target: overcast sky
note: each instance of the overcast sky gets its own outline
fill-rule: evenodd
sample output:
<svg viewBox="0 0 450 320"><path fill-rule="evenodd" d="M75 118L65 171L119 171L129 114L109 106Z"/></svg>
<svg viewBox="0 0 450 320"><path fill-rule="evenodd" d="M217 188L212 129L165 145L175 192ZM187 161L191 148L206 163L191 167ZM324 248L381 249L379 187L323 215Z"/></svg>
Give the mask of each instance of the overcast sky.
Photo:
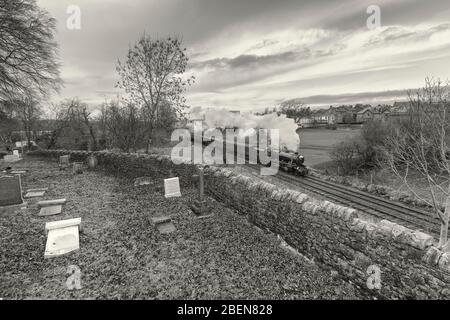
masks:
<svg viewBox="0 0 450 320"><path fill-rule="evenodd" d="M38 0L39 4L50 12L58 21L58 38L65 87L55 100L76 96L92 104L97 104L116 95L117 91L114 87L117 80L115 66L118 58L124 57L128 49L144 31L151 36L181 35L190 57L190 71L198 80L187 92L188 103L193 106L214 107L247 110L273 106L286 99L301 98L307 103L320 104L390 101L403 97L403 90L421 86L426 76L450 78L450 0L310 0L126 0ZM81 30L69 30L66 26L68 5L78 5L81 10ZM373 3L381 8L381 27L371 31L366 25L367 7Z"/></svg>

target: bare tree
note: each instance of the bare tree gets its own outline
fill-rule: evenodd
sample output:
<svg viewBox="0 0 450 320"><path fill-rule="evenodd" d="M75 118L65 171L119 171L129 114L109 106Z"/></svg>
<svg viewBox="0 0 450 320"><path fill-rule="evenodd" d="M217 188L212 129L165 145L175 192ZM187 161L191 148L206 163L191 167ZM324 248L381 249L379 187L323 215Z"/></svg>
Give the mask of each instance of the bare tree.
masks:
<svg viewBox="0 0 450 320"><path fill-rule="evenodd" d="M448 83L444 84L441 81L427 78L425 87L414 93L409 92L409 118L392 127L392 132L387 139L384 151L388 162L393 171L403 182L410 192L433 208L441 223L440 239L439 244L442 248L447 242L450 210L450 91ZM421 196L411 184L410 179L411 172L418 173L426 180L426 189L430 197ZM446 202L444 209L439 200L439 193Z"/></svg>
<svg viewBox="0 0 450 320"><path fill-rule="evenodd" d="M41 107L39 101L32 97L27 95L12 101L14 106L17 119L19 120L25 133L26 138L28 147L30 147L31 143L33 130L37 121L40 117L42 112Z"/></svg>
<svg viewBox="0 0 450 320"><path fill-rule="evenodd" d="M61 82L59 76L58 65L56 61L57 53L57 45L54 39L54 34L56 27L56 21L45 11L38 7L35 0L0 0L0 100L10 100L25 95L46 94L49 89L58 90Z"/></svg>
<svg viewBox="0 0 450 320"><path fill-rule="evenodd" d="M14 107L10 101L0 102L0 142L6 145L11 145L13 142L13 131L17 130L19 126L18 120L15 116L15 112Z"/></svg>
<svg viewBox="0 0 450 320"><path fill-rule="evenodd" d="M118 73L121 78L117 85L120 88L124 89L128 96L128 103L143 108L144 119L148 128L147 137L149 142L154 129L164 128L168 121L164 117L168 114L167 107L169 107L177 117L181 117L183 109L186 108L186 100L183 95L187 86L193 82L194 77L187 77L183 76L186 70L188 59L180 39L176 38L153 39L149 36L143 35L140 39L133 47L129 49L125 62L118 61L117 68Z"/></svg>
<svg viewBox="0 0 450 320"><path fill-rule="evenodd" d="M136 151L138 146L139 142L143 140L145 133L144 123L137 107L131 104L121 106L118 101L112 101L112 102L104 105L102 118L104 119L106 131L106 135L111 139L112 146L120 148L123 152L130 152L130 150Z"/></svg>
<svg viewBox="0 0 450 320"><path fill-rule="evenodd" d="M91 115L90 109L88 105L77 98L70 99L67 99L59 104L52 107L53 118L50 126L51 133L47 148L54 148L58 139L66 128L70 128L79 133L82 137L89 136L89 142L88 149L94 150L98 150L97 131L94 126L94 120Z"/></svg>

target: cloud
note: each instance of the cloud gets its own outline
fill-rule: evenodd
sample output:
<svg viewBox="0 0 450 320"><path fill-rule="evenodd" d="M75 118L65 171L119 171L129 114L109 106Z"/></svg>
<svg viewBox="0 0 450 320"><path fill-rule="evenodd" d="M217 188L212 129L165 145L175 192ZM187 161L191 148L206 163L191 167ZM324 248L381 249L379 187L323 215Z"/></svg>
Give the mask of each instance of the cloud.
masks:
<svg viewBox="0 0 450 320"><path fill-rule="evenodd" d="M125 57L129 45L134 43L143 32L153 36L181 35L190 57L189 70L196 78L196 84L186 93L190 105L221 106L236 109L248 109L271 106L287 99L299 97L316 97L310 101L319 102L320 98L343 100L348 92L385 92L420 86L426 76L450 77L450 7L447 0L378 0L376 4L381 7L381 28L374 30L366 29L367 7L373 0L279 0L244 0L234 1L212 0L134 0L125 2L118 0L78 0L82 15L82 30L70 31L65 27L67 6L73 4L73 0L38 0L58 21L58 37L63 65L62 76L67 82L59 98L77 96L95 103L104 101L105 96L117 96L114 87L117 80L115 69L117 59Z"/></svg>

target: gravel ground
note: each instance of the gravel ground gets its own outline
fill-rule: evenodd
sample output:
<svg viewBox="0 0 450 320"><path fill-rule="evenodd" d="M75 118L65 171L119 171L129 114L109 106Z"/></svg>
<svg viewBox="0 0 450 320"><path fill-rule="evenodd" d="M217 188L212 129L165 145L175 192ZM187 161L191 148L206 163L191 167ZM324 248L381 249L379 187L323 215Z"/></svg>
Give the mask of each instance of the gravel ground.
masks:
<svg viewBox="0 0 450 320"><path fill-rule="evenodd" d="M245 218L210 199L214 215L205 219L196 219L188 206L197 193L196 189L182 189L182 197L167 199L163 196L163 181L155 181L149 185L134 188L132 179L117 178L104 172L86 172L74 176L69 170L60 172L56 163L37 159L26 159L12 165L16 168L26 168L30 170L23 178L23 188L50 187L43 199L67 198L68 202L63 208L63 214L52 217L38 217L37 199L29 202L28 208L0 214L0 299L65 299L69 298L82 299L234 299L345 299L362 297L351 286L313 264L281 247L280 242L274 235L268 234L249 224ZM80 250L61 257L44 259L45 241L44 226L45 222L81 216L84 230L80 233ZM152 225L150 218L162 215L171 215L177 230L170 234L162 235ZM66 284L68 265L77 265L81 271L81 290L68 290Z"/></svg>

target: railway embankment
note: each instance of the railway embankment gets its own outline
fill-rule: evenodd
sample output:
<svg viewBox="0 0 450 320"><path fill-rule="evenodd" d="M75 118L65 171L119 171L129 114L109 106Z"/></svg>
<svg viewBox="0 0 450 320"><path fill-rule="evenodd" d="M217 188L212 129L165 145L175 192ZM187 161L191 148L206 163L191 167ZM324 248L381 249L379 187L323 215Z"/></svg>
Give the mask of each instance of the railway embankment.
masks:
<svg viewBox="0 0 450 320"><path fill-rule="evenodd" d="M435 239L429 234L403 226L388 220L382 220L376 223L364 220L355 209L317 199L297 191L279 188L266 182L256 181L248 177L237 174L225 168L210 167L205 170L208 175L206 189L210 196L243 215L251 222L261 228L278 235L291 246L305 256L339 275L370 295L379 298L403 299L407 298L418 299L432 298L443 299L450 299L450 253L443 252L437 248ZM61 155L69 153L73 161L82 161L92 154L97 156L100 167L112 173L124 174L130 177L151 176L158 178L166 178L170 175L178 176L182 185L192 185L195 181L196 167L189 164L174 165L168 156L118 154L102 152L52 150L35 152L32 154L57 158Z"/></svg>

